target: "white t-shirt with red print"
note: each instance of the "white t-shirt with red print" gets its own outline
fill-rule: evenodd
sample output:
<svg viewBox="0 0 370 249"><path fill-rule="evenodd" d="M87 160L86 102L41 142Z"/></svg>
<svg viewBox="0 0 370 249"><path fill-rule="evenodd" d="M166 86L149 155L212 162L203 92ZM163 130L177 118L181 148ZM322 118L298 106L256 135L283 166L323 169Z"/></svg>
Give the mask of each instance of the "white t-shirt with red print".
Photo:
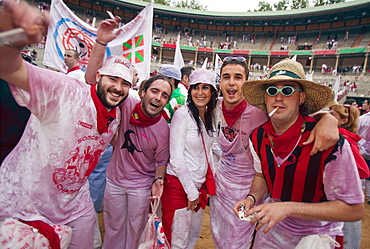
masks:
<svg viewBox="0 0 370 249"><path fill-rule="evenodd" d="M41 220L58 224L65 224L74 220L91 210L93 206L89 193L87 178L89 173L93 170L118 127L120 120L120 113L117 107L117 117L108 127L108 132L100 135L97 130L97 112L90 93L90 86L63 74L32 66L27 64L29 75L30 93L26 92L10 84L13 95L19 104L28 108L32 114L25 129L24 133L19 143L3 162L0 169L0 219L6 217L20 218L26 220Z"/></svg>

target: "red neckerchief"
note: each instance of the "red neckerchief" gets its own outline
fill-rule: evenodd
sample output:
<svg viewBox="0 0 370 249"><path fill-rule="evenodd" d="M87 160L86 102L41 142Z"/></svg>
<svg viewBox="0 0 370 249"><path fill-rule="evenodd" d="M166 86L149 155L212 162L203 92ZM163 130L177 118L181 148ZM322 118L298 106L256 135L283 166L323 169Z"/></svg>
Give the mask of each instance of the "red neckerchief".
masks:
<svg viewBox="0 0 370 249"><path fill-rule="evenodd" d="M37 229L39 233L40 233L46 237L49 242L50 248L53 249L60 249L61 247L60 243L60 239L58 235L55 231L53 227L48 224L44 222L39 220L33 221L29 221L19 220L19 221Z"/></svg>
<svg viewBox="0 0 370 249"><path fill-rule="evenodd" d="M235 122L241 115L245 109L247 105L247 102L243 100L243 101L236 106L233 110L228 110L224 105L224 101L222 101L222 109L223 115L225 119L228 126L228 127L232 127L232 126Z"/></svg>
<svg viewBox="0 0 370 249"><path fill-rule="evenodd" d="M346 139L353 143L356 143L362 139L358 134L355 134L343 128L337 128L339 129L339 133L343 135Z"/></svg>
<svg viewBox="0 0 370 249"><path fill-rule="evenodd" d="M268 136L270 143L270 145L273 151L275 156L279 156L280 158L284 158L290 154L296 145L299 138L300 138L302 125L304 121L303 115L299 115L299 116L293 125L281 135L276 135L273 128L271 121L271 120L268 121L266 125L266 132Z"/></svg>
<svg viewBox="0 0 370 249"><path fill-rule="evenodd" d="M109 112L106 108L102 103L98 97L96 92L95 85L91 85L90 92L91 92L91 96L93 100L97 113L97 125L98 131L100 135L104 133L104 132L108 132L108 127L111 122L116 118L116 107L112 108Z"/></svg>
<svg viewBox="0 0 370 249"><path fill-rule="evenodd" d="M67 74L73 71L78 70L81 68L78 66L76 66L72 68L67 70Z"/></svg>
<svg viewBox="0 0 370 249"><path fill-rule="evenodd" d="M144 113L141 108L141 102L140 102L136 104L131 113L131 115L129 123L136 126L143 127L147 127L156 124L162 117L162 116L167 120L169 120L169 118L165 111L164 110L160 113L162 114L155 117L147 117Z"/></svg>
<svg viewBox="0 0 370 249"><path fill-rule="evenodd" d="M188 90L189 90L189 86L186 86L184 83L180 82L178 83L181 84Z"/></svg>

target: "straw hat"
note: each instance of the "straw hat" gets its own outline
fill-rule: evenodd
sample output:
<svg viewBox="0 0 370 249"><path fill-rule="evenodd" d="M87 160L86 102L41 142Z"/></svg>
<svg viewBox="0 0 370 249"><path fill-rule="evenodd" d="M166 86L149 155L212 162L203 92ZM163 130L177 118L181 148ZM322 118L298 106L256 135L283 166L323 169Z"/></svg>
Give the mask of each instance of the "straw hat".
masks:
<svg viewBox="0 0 370 249"><path fill-rule="evenodd" d="M244 97L248 103L266 112L267 112L265 102L265 94L266 84L282 81L293 81L301 84L306 95L306 99L302 106L304 106L303 111L304 114L310 114L318 111L328 105L328 103L332 101L334 97L333 91L327 86L318 84L308 80L306 80L304 70L301 64L291 59L284 59L276 64L272 67L266 80L262 80L246 81L242 87L242 92Z"/></svg>

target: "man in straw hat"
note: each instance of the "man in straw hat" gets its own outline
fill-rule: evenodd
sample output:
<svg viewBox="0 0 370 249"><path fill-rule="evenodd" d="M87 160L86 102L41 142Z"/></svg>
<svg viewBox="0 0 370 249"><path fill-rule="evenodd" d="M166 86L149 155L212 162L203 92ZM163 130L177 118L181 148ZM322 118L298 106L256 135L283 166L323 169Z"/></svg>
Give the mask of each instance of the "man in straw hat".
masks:
<svg viewBox="0 0 370 249"><path fill-rule="evenodd" d="M245 199L236 203L233 210L237 215L239 207L244 204L247 216L252 215L251 224L257 224L256 229L255 248L295 248L299 243L306 248L314 248L303 243L317 240L328 243L330 248L334 248L336 236L342 236L342 221L355 221L363 218L364 212L364 197L361 187L355 162L349 144L342 136L334 146L327 150L310 156L312 145L303 145L315 125L315 119L305 115L322 110L333 98L333 93L328 87L306 80L302 65L295 61L286 59L273 66L266 80L253 81L245 82L242 88L243 94L247 102L268 113L270 117L268 121L254 131L251 136L251 149L256 161L255 165L256 173L249 193ZM269 197L261 205L255 206L256 202L262 201L267 193Z"/></svg>
<svg viewBox="0 0 370 249"><path fill-rule="evenodd" d="M217 104L216 115L217 140L219 145L219 150L214 150L214 154L218 154L220 158L217 162L214 172L216 187L216 195L211 195L210 206L210 211L212 235L216 248L228 248L232 249L249 248L252 241L255 226L236 217L232 210L234 203L246 197L249 192L255 173L253 165L253 158L249 146L249 137L252 131L267 121L268 117L265 112L247 103L243 97L241 88L244 82L248 80L249 72L245 57L225 57L220 72L221 77L220 82L220 87L223 98L220 98ZM315 140L315 144L312 148L312 154L326 149L333 145L337 142L338 138L337 120L329 114L324 114L318 123L307 142L308 144Z"/></svg>

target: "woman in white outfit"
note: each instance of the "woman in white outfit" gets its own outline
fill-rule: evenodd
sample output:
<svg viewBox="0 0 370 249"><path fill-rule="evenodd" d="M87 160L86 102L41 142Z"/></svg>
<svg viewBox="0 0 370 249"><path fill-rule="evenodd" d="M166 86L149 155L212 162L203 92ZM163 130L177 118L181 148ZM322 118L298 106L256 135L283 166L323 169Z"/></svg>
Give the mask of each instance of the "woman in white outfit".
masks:
<svg viewBox="0 0 370 249"><path fill-rule="evenodd" d="M167 238L171 244L171 248L194 248L196 242L199 237L201 228L204 209L207 203L207 191L205 186L207 171L210 175L209 162L211 157L210 153L210 149L214 140L214 134L215 130L213 116L213 112L216 105L218 93L215 83L215 74L209 70L203 69L196 69L190 76L190 86L187 99L187 105L177 110L172 120L170 128L170 162L167 167L167 171L162 198L162 217L164 230ZM212 189L208 188L208 192L212 194ZM207 187L209 182L212 180L207 180Z"/></svg>

